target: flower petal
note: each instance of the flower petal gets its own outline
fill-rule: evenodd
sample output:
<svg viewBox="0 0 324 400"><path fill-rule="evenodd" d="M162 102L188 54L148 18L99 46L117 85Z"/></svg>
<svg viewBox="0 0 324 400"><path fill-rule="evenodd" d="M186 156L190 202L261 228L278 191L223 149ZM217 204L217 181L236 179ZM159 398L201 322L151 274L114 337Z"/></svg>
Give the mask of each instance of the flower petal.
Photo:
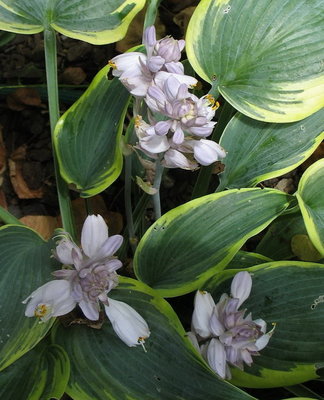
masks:
<svg viewBox="0 0 324 400"><path fill-rule="evenodd" d="M85 300L81 300L78 305L81 309L83 313L87 319L95 321L99 319L99 307L98 303L94 302L87 301Z"/></svg>
<svg viewBox="0 0 324 400"><path fill-rule="evenodd" d="M187 336L190 341L199 353L201 353L201 352L198 341L196 336L194 332L189 331L188 333L187 331Z"/></svg>
<svg viewBox="0 0 324 400"><path fill-rule="evenodd" d="M51 317L63 315L71 311L77 304L71 295L71 285L69 281L65 280L53 280L41 286L29 295L23 302L24 304L28 303L25 312L25 316L30 317L38 316L44 322L51 318Z"/></svg>
<svg viewBox="0 0 324 400"><path fill-rule="evenodd" d="M79 248L73 241L66 237L65 236L62 240L61 239L55 249L54 256L63 264L71 265L74 263L72 255L72 250L74 250L82 259L82 254L80 249Z"/></svg>
<svg viewBox="0 0 324 400"><path fill-rule="evenodd" d="M207 359L210 366L221 378L225 379L226 377L226 353L224 347L220 341L214 338L210 341L207 351Z"/></svg>
<svg viewBox="0 0 324 400"><path fill-rule="evenodd" d="M164 155L164 159L162 162L163 165L168 168L180 168L188 170L192 170L197 168L198 164L189 160L187 157L177 150L173 149L168 149Z"/></svg>
<svg viewBox="0 0 324 400"><path fill-rule="evenodd" d="M131 347L138 345L142 345L144 342L144 340L150 336L150 332L148 326L146 322L139 313L126 303L109 298L108 305L104 305L106 314L112 324L114 330L121 340L126 344Z"/></svg>
<svg viewBox="0 0 324 400"><path fill-rule="evenodd" d="M223 334L225 330L224 326L218 318L217 313L217 309L215 306L211 317L209 322L210 326L210 329L211 333L215 336L219 336Z"/></svg>
<svg viewBox="0 0 324 400"><path fill-rule="evenodd" d="M232 282L231 287L231 295L234 299L235 298L239 299L238 309L242 303L249 297L251 291L252 285L252 279L250 274L246 271L240 271L240 272L236 274Z"/></svg>
<svg viewBox="0 0 324 400"><path fill-rule="evenodd" d="M215 305L215 303L210 293L203 291L197 291L195 296L194 303L194 310L192 318L192 330L196 333L202 338L208 338L212 333L210 327L210 320L212 316Z"/></svg>
<svg viewBox="0 0 324 400"><path fill-rule="evenodd" d="M192 145L195 159L202 165L206 166L212 164L212 163L221 159L220 154L222 154L222 149L217 143L211 140L201 139L199 140L191 140L190 143Z"/></svg>
<svg viewBox="0 0 324 400"><path fill-rule="evenodd" d="M102 245L98 250L93 260L93 261L100 260L105 258L110 257L119 249L122 244L124 238L120 235L113 235L105 240L105 241Z"/></svg>
<svg viewBox="0 0 324 400"><path fill-rule="evenodd" d="M155 154L162 153L169 149L170 145L169 144L168 138L165 136L152 135L141 139L139 143L140 147L148 152Z"/></svg>
<svg viewBox="0 0 324 400"><path fill-rule="evenodd" d="M103 218L99 215L89 215L86 219L83 225L81 236L81 242L82 248L85 254L90 258L96 255L96 254L108 237L108 228Z"/></svg>
<svg viewBox="0 0 324 400"><path fill-rule="evenodd" d="M146 28L143 33L143 38L142 42L146 48L146 51L149 58L152 55L153 49L157 41L156 40L156 33L155 28L153 25Z"/></svg>

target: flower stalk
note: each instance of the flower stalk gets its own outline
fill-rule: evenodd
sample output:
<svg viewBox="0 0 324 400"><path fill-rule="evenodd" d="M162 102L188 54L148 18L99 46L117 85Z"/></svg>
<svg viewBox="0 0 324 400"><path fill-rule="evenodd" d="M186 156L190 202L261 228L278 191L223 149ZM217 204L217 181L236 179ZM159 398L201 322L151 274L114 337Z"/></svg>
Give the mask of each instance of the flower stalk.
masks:
<svg viewBox="0 0 324 400"><path fill-rule="evenodd" d="M72 209L68 186L61 176L60 174L57 157L55 152L54 143L54 130L59 117L58 83L57 78L57 66L56 43L55 31L49 28L44 31L44 44L45 52L46 72L47 84L48 100L50 121L52 144L54 165L59 205L63 228L67 232L69 232L74 239L76 234L73 219Z"/></svg>

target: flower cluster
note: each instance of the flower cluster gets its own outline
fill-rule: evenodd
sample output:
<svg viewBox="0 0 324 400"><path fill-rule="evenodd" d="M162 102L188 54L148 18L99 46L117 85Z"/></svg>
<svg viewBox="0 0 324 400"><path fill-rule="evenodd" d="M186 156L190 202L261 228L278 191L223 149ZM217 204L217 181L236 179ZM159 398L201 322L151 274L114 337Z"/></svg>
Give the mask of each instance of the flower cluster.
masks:
<svg viewBox="0 0 324 400"><path fill-rule="evenodd" d="M193 343L207 361L213 370L222 378L230 379L231 375L228 363L243 370L244 363L250 366L253 361L252 356L259 355L259 351L263 349L268 343L273 331L266 333L266 323L263 319L252 320L251 312L245 317L246 310L238 310L242 304L250 295L252 284L252 280L250 274L244 270L235 275L231 285L231 298L226 294L222 295L219 302L216 305L210 293L200 291L196 292L194 310L192 318L192 331L188 335Z"/></svg>
<svg viewBox="0 0 324 400"><path fill-rule="evenodd" d="M176 40L170 37L156 40L155 29L152 25L144 31L143 41L147 54L136 52L125 53L114 58L109 62L113 69L113 75L118 77L125 87L137 98L143 98L148 107L148 123L138 115L135 121L135 129L138 139L137 147L153 159L160 158L164 166L171 168L196 169L199 164L208 165L225 157L226 153L215 141L205 139L211 134L215 124L212 120L218 104L210 94L200 98L190 93L188 89L197 84L197 79L184 74L184 67L179 61L185 44L184 40Z"/></svg>
<svg viewBox="0 0 324 400"><path fill-rule="evenodd" d="M150 334L146 321L131 307L125 303L108 298L108 293L118 285L118 276L116 272L123 264L113 255L122 244L123 238L119 235L114 235L109 237L107 225L101 216L92 215L87 217L82 228L81 241L81 249L66 235L58 242L54 255L60 262L64 264L65 268L56 271L52 274L58 279L49 282L39 288L26 298L23 303L27 304L25 313L26 317L38 317L41 321L46 322L52 317L59 316L70 313L78 304L87 319L95 321L99 319L100 303L104 306L105 312L118 336L129 346L143 345L144 341Z"/></svg>

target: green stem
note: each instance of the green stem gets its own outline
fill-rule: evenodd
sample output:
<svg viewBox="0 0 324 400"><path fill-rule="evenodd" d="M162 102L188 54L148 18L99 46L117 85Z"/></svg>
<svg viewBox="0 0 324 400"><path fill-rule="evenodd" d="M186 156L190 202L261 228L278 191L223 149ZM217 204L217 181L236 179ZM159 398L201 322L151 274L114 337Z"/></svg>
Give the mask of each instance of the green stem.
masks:
<svg viewBox="0 0 324 400"><path fill-rule="evenodd" d="M148 27L155 24L154 23L156 18L159 5L161 1L162 0L149 0L145 16L144 25L144 30Z"/></svg>
<svg viewBox="0 0 324 400"><path fill-rule="evenodd" d="M209 165L211 166L201 167L193 192L192 199L194 199L203 196L208 193L208 190L213 168L213 165ZM235 110L228 102L225 102L221 111L219 119L213 131L212 137L208 138L218 143L223 132L229 121L234 114Z"/></svg>
<svg viewBox="0 0 324 400"><path fill-rule="evenodd" d="M135 234L135 230L134 226L132 208L132 197L131 199L132 193L131 189L132 183L132 154L125 156L125 183L124 192L125 210L127 223L127 227L129 240L133 253L135 252L137 244L137 239Z"/></svg>
<svg viewBox="0 0 324 400"><path fill-rule="evenodd" d="M56 42L55 30L46 29L44 32L44 41L45 53L46 71L47 83L48 99L50 120L52 144L54 164L58 197L62 223L64 231L69 232L74 239L76 236L71 203L68 187L66 183L62 178L60 174L59 168L54 146L54 130L59 117L58 87L57 74Z"/></svg>
<svg viewBox="0 0 324 400"><path fill-rule="evenodd" d="M153 204L155 215L155 219L159 219L161 216L161 212L160 191L160 187L164 168L161 164L160 159L157 159L155 166L155 176L153 186L153 188L157 189L157 193L153 195Z"/></svg>
<svg viewBox="0 0 324 400"><path fill-rule="evenodd" d="M23 225L18 219L9 212L2 207L0 205L0 220L1 220L6 224L16 224Z"/></svg>

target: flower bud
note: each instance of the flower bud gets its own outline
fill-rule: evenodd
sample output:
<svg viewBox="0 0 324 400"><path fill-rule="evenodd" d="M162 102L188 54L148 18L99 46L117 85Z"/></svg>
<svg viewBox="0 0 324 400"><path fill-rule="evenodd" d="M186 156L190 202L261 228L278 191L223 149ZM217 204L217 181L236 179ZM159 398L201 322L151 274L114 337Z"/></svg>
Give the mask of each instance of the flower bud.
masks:
<svg viewBox="0 0 324 400"><path fill-rule="evenodd" d="M150 336L149 328L146 322L139 313L126 303L109 298L108 303L110 305L105 305L105 311L107 316L111 322L114 330L121 340L126 344L131 347L139 345L143 345L145 340Z"/></svg>

